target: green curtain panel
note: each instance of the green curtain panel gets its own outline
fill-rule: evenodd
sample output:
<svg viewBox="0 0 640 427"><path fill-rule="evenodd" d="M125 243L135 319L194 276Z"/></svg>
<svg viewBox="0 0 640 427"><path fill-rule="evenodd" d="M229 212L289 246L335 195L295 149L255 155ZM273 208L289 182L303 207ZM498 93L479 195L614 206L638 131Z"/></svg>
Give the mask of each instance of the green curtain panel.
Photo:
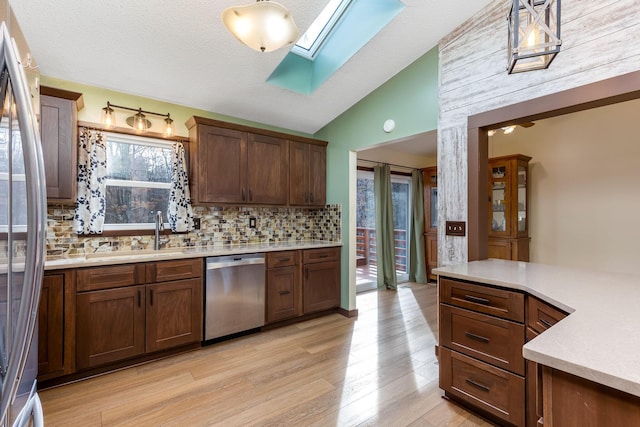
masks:
<svg viewBox="0 0 640 427"><path fill-rule="evenodd" d="M376 220L376 248L377 270L377 284L379 288L397 289L397 285L395 263L395 254L394 231L390 169L388 165L374 167L374 185Z"/></svg>
<svg viewBox="0 0 640 427"><path fill-rule="evenodd" d="M424 186L422 172L416 169L412 173L412 202L410 239L409 280L419 283L427 283L425 247L424 231Z"/></svg>

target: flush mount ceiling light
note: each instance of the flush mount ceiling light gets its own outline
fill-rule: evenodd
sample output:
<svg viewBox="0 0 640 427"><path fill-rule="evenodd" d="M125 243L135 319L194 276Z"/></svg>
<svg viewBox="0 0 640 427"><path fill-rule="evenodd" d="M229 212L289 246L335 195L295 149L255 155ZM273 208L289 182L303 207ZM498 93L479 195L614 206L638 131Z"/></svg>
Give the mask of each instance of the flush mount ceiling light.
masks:
<svg viewBox="0 0 640 427"><path fill-rule="evenodd" d="M125 120L127 124L138 132L144 132L152 127L151 121L146 118L145 114L156 115L154 116L164 117L164 128L163 133L167 136L174 136L175 130L173 121L170 117L170 113L164 114L143 110L140 108L136 109L124 106L112 104L108 101L106 107L102 108L102 122L106 128L110 128L115 127L116 123L114 108L135 112L135 114L126 118Z"/></svg>
<svg viewBox="0 0 640 427"><path fill-rule="evenodd" d="M560 50L562 42L560 38L560 8L561 0L514 0L508 18L508 32L509 56L507 69L509 74L547 68Z"/></svg>
<svg viewBox="0 0 640 427"><path fill-rule="evenodd" d="M240 41L254 50L264 52L270 52L281 48L296 41L299 35L298 29L289 11L279 3L267 0L258 0L254 3L244 6L232 7L225 9L222 14L222 21L229 31Z"/></svg>

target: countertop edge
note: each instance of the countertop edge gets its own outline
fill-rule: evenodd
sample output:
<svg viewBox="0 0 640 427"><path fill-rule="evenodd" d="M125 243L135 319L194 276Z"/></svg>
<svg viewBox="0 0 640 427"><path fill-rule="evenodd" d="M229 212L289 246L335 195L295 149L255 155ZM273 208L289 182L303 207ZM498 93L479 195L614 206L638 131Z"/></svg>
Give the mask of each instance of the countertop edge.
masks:
<svg viewBox="0 0 640 427"><path fill-rule="evenodd" d="M285 242L281 243L228 245L213 247L207 247L167 248L154 253L137 254L133 251L121 251L123 254L108 252L103 258L96 254L91 254L92 258L86 258L82 255L77 256L62 257L58 259L47 259L43 270L48 271L77 268L148 262L195 258L203 258L217 256L283 251L305 249L315 249L344 246L342 242L314 241L295 242Z"/></svg>

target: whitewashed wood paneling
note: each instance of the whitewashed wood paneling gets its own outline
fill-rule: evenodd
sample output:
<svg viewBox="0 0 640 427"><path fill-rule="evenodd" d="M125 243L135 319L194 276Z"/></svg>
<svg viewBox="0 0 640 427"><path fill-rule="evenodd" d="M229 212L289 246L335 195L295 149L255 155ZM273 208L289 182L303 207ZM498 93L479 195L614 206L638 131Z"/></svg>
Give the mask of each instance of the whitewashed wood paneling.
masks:
<svg viewBox="0 0 640 427"><path fill-rule="evenodd" d="M562 3L562 49L549 69L510 75L506 73L507 55L507 16L511 3L507 0L496 0L442 40L439 45L440 81L439 96L438 149L439 188L439 243L439 265L446 265L467 260L467 238L445 236L445 220L467 220L468 211L467 196L467 117L476 114L640 70L640 0L605 0L598 2L587 0L566 1Z"/></svg>

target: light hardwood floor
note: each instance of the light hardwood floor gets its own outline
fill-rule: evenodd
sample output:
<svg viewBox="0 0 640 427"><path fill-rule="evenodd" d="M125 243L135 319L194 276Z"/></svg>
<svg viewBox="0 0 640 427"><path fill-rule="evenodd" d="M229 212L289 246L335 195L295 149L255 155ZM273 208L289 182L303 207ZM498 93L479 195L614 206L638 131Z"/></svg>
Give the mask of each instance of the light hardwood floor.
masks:
<svg viewBox="0 0 640 427"><path fill-rule="evenodd" d="M200 350L41 392L46 426L200 426L204 425L239 426L488 426L491 425L443 399L438 386L438 367L434 352L436 329L436 298L435 285L405 284L396 291L371 292L357 296L358 318L350 319L336 314L206 347Z"/></svg>

